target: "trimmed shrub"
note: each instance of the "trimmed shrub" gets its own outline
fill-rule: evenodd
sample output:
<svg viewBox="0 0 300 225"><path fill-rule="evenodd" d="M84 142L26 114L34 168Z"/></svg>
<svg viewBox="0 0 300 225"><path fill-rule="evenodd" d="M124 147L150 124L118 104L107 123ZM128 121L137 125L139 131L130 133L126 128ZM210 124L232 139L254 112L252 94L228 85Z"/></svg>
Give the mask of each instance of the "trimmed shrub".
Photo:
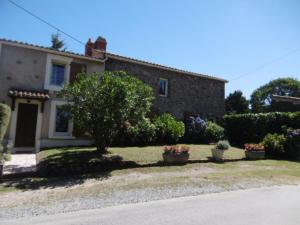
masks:
<svg viewBox="0 0 300 225"><path fill-rule="evenodd" d="M295 159L299 160L300 158L300 129L289 129L286 136L286 151L288 155L289 156Z"/></svg>
<svg viewBox="0 0 300 225"><path fill-rule="evenodd" d="M264 137L269 133L276 133L281 134L283 133L282 126L285 126L295 128L300 128L300 112L292 113L278 112L273 113L246 114L224 115L224 124L227 135L231 143L242 145L250 142L257 143L261 142Z"/></svg>
<svg viewBox="0 0 300 225"><path fill-rule="evenodd" d="M183 137L185 132L185 127L183 122L179 121L178 121L171 115L166 113L159 116L154 119L154 124L156 128L156 132L158 140L159 141L163 143L177 143L179 139Z"/></svg>
<svg viewBox="0 0 300 225"><path fill-rule="evenodd" d="M286 139L284 135L280 135L275 133L276 134L267 134L264 138L262 142L263 145L265 149L267 157L268 156L280 156L284 154L285 152L285 147Z"/></svg>
<svg viewBox="0 0 300 225"><path fill-rule="evenodd" d="M213 122L207 122L207 128L206 128L204 133L205 141L209 143L214 142L214 143L219 141L220 140L224 138L224 128Z"/></svg>
<svg viewBox="0 0 300 225"><path fill-rule="evenodd" d="M154 142L156 138L156 129L155 125L151 123L151 121L147 118L144 119L138 122L138 124L134 126L129 128L129 134L132 144L141 145L145 145L150 144Z"/></svg>
<svg viewBox="0 0 300 225"><path fill-rule="evenodd" d="M0 103L0 143L3 139L5 134L9 123L10 117L11 112L10 107L4 104Z"/></svg>

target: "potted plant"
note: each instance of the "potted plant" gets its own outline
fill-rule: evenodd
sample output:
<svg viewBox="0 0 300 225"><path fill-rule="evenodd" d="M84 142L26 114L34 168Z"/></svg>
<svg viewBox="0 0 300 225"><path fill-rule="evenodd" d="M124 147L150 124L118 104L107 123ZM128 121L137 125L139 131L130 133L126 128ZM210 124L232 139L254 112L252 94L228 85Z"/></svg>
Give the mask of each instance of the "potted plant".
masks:
<svg viewBox="0 0 300 225"><path fill-rule="evenodd" d="M190 152L190 148L186 146L164 146L164 151L162 155L163 157L164 162L169 163L174 163L176 164L185 163L188 161Z"/></svg>
<svg viewBox="0 0 300 225"><path fill-rule="evenodd" d="M217 143L213 149L211 149L212 153L212 158L216 161L223 161L223 159L224 151L229 149L230 145L228 141L224 140L222 140Z"/></svg>
<svg viewBox="0 0 300 225"><path fill-rule="evenodd" d="M245 147L245 153L246 159L254 160L257 159L264 159L265 157L265 149L263 145L261 144L248 143L244 145Z"/></svg>

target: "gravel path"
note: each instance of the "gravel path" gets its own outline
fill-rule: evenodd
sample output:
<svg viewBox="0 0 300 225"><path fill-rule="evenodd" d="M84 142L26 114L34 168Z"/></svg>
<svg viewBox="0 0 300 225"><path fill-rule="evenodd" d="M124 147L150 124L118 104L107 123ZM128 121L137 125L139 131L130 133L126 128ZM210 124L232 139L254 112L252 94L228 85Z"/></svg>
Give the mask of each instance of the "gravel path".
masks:
<svg viewBox="0 0 300 225"><path fill-rule="evenodd" d="M79 210L100 208L117 205L131 203L145 202L154 200L174 198L174 197L193 196L208 193L216 193L225 191L266 186L266 184L251 184L246 182L231 186L226 188L209 184L202 186L183 185L175 187L170 187L148 188L128 190L121 190L113 191L108 194L104 194L87 196L77 196L54 200L56 199L47 198L40 201L29 203L7 207L0 207L0 219L6 219L24 217L28 217L47 214L48 215ZM25 191L24 194L30 191Z"/></svg>

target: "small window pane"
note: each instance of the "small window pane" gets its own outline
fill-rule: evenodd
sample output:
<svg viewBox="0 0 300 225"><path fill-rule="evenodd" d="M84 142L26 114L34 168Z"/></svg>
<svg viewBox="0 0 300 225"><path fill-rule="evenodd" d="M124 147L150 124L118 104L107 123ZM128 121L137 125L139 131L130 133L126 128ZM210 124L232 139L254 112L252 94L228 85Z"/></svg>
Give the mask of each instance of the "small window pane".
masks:
<svg viewBox="0 0 300 225"><path fill-rule="evenodd" d="M165 96L167 96L167 80L163 79L160 79L159 82L159 94Z"/></svg>
<svg viewBox="0 0 300 225"><path fill-rule="evenodd" d="M64 82L65 68L65 66L64 65L54 64L53 63L52 68L51 81L51 85L53 85L62 86Z"/></svg>
<svg viewBox="0 0 300 225"><path fill-rule="evenodd" d="M69 122L69 113L64 110L63 107L64 106L57 106L56 111L56 123L55 132L62 132L66 133L68 132Z"/></svg>

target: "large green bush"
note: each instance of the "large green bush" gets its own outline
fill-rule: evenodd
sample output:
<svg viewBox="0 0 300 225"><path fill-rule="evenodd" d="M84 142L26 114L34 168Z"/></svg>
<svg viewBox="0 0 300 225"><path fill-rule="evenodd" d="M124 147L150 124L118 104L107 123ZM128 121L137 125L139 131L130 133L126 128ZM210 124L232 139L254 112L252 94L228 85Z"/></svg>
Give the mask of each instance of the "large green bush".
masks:
<svg viewBox="0 0 300 225"><path fill-rule="evenodd" d="M4 104L0 103L0 165L3 160L4 160L3 155L3 149L2 142L8 126L10 118L11 111L10 107Z"/></svg>
<svg viewBox="0 0 300 225"><path fill-rule="evenodd" d="M204 133L205 141L208 143L215 142L213 143L220 141L218 140L222 140L224 137L224 128L213 122L209 122L211 121L207 122L207 128L206 128Z"/></svg>
<svg viewBox="0 0 300 225"><path fill-rule="evenodd" d="M88 74L84 73L80 74L76 77L76 81L65 86L61 93L62 96L70 103L67 108L71 113L71 115L79 128L84 131L88 132L94 139L97 150L102 153L105 153L118 133L124 123L128 121L130 123L135 124L140 120L144 118L150 110L154 97L152 88L135 77L129 75L124 72L105 72L102 74Z"/></svg>
<svg viewBox="0 0 300 225"><path fill-rule="evenodd" d="M285 152L285 147L286 139L284 135L276 134L276 133L274 134L267 134L264 138L262 142L266 151L266 154L269 156L282 156Z"/></svg>
<svg viewBox="0 0 300 225"><path fill-rule="evenodd" d="M283 133L282 126L290 127L295 128L300 128L300 112L292 113L276 112L274 113L245 114L225 115L224 118L224 125L226 132L226 134L231 143L242 145L245 143L256 143L261 142L264 137L269 133L276 133L280 134Z"/></svg>
<svg viewBox="0 0 300 225"><path fill-rule="evenodd" d="M184 136L185 130L184 122L178 121L171 115L166 113L159 116L154 119L154 124L156 128L156 133L159 141L163 143L174 143L178 142L178 140Z"/></svg>
<svg viewBox="0 0 300 225"><path fill-rule="evenodd" d="M10 117L11 112L10 107L2 103L0 103L0 144L3 139L7 129L9 123Z"/></svg>
<svg viewBox="0 0 300 225"><path fill-rule="evenodd" d="M139 121L136 125L129 128L128 131L129 136L131 143L131 144L138 145L147 145L153 143L155 143L154 142L156 138L156 129L155 125L151 123L151 121L147 118L142 119L144 120Z"/></svg>

